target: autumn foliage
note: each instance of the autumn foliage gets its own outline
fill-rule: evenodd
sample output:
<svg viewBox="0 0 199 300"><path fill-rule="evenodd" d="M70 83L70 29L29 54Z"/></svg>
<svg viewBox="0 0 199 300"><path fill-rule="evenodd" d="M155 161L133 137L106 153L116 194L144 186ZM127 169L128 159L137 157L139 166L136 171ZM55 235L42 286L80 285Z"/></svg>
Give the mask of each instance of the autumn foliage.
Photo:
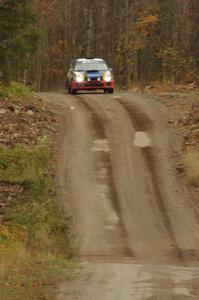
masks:
<svg viewBox="0 0 199 300"><path fill-rule="evenodd" d="M64 85L66 71L72 59L79 57L103 57L114 69L115 76L119 85L127 87L135 83L146 85L154 81L169 81L175 83L187 83L192 82L199 83L199 38L199 0L169 0L165 1L155 0L113 0L107 1L75 0L56 0L18 1L5 0L0 2L0 27L3 37L0 46L0 54L3 62L0 66L0 70L6 73L14 73L15 79L34 85L39 90L49 90ZM20 28L13 28L15 22L13 13L16 9L19 14L26 16ZM9 48L1 52L1 46L10 41ZM6 13L7 4L12 6L9 17ZM23 36L23 30L30 26L32 26L28 33ZM13 58L16 48L20 52L17 59ZM8 32L3 29L8 19L9 27ZM12 43L13 35L17 37L17 42ZM18 37L22 31L22 38ZM35 36L39 33L39 39ZM24 49L24 42L27 46Z"/></svg>

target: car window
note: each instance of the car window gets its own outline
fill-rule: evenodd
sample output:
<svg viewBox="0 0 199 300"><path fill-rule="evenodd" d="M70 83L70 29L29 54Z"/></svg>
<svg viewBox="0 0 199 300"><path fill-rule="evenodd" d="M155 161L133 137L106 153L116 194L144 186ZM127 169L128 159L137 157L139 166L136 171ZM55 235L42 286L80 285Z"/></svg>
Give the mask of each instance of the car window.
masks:
<svg viewBox="0 0 199 300"><path fill-rule="evenodd" d="M108 70L108 68L105 62L103 61L92 61L94 60L90 61L86 60L87 61L77 61L75 67L75 71L87 71L91 70L106 71Z"/></svg>

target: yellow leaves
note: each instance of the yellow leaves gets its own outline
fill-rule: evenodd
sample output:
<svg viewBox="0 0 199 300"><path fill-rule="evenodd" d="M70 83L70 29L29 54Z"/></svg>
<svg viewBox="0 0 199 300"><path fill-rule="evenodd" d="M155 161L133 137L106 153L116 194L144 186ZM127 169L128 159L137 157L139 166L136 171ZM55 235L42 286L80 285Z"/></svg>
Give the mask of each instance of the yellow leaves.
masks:
<svg viewBox="0 0 199 300"><path fill-rule="evenodd" d="M145 41L146 37L150 35L151 31L152 33L154 29L154 25L158 22L159 18L159 16L158 15L154 15L148 14L149 15L141 16L139 17L132 27L132 35L131 48L134 53L139 51L145 48Z"/></svg>
<svg viewBox="0 0 199 300"><path fill-rule="evenodd" d="M6 226L0 225L0 238L3 239L9 240L13 240L14 236L13 235Z"/></svg>
<svg viewBox="0 0 199 300"><path fill-rule="evenodd" d="M154 25L159 20L159 16L157 15L146 15L148 16L143 16L138 18L137 24L137 28L144 29L146 29L152 25Z"/></svg>
<svg viewBox="0 0 199 300"><path fill-rule="evenodd" d="M168 47L163 48L159 50L156 54L157 57L162 60L164 64L179 66L180 67L184 65L189 63L189 58L188 58L183 54L179 48L176 48L168 46Z"/></svg>
<svg viewBox="0 0 199 300"><path fill-rule="evenodd" d="M158 58L163 59L170 57L173 57L175 53L175 52L174 48L170 47L165 47L167 48L160 49L158 53L156 54Z"/></svg>
<svg viewBox="0 0 199 300"><path fill-rule="evenodd" d="M185 162L186 170L186 174L191 185L196 186L196 187L199 186L199 155L197 151L195 150L188 150L185 156Z"/></svg>
<svg viewBox="0 0 199 300"><path fill-rule="evenodd" d="M16 225L12 227L9 227L5 225L0 225L0 249L3 246L5 246L5 243L3 242L11 242L20 240L23 241L26 237L27 231L25 227L23 226ZM2 242L4 243L1 243Z"/></svg>
<svg viewBox="0 0 199 300"><path fill-rule="evenodd" d="M145 47L143 42L139 40L134 40L131 44L131 48L133 52L138 52L140 50L144 49L144 47Z"/></svg>

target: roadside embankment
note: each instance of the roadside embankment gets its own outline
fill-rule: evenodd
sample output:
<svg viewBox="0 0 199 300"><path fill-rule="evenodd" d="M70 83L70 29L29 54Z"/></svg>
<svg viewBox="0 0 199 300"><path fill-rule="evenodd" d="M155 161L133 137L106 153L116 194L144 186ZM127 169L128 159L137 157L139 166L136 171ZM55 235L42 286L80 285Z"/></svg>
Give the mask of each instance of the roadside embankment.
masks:
<svg viewBox="0 0 199 300"><path fill-rule="evenodd" d="M199 191L199 94L197 89L188 90L192 87L183 88L181 87L177 88L172 90L165 90L151 89L147 92L152 95L153 99L165 106L167 111L168 125L171 129L177 131L183 142L181 155L179 157L179 153L176 154L176 171L181 178L187 186L190 192L195 199L195 204L199 205L198 199ZM175 148L174 151L175 154Z"/></svg>
<svg viewBox="0 0 199 300"><path fill-rule="evenodd" d="M44 103L40 100L28 89L19 84L13 83L10 87L0 86L0 279L1 299L11 300L40 299L54 299L55 285L63 270L72 270L73 266L72 252L69 241L70 221L61 211L55 200L55 188L54 184L55 168L54 148L57 131L57 122L56 117Z"/></svg>

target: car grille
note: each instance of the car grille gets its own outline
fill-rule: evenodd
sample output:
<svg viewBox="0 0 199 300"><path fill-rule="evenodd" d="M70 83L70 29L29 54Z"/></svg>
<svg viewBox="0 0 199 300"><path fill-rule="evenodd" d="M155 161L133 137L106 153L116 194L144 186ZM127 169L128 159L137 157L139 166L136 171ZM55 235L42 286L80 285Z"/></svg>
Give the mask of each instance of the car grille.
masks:
<svg viewBox="0 0 199 300"><path fill-rule="evenodd" d="M89 75L86 79L86 80L90 79L88 80L92 82L95 81L95 82L99 80L97 79L100 78L101 81L103 79L101 77L89 77Z"/></svg>
<svg viewBox="0 0 199 300"><path fill-rule="evenodd" d="M84 85L87 87L91 87L93 86L102 87L103 86L102 83L101 83L97 81L91 81L93 82L88 82Z"/></svg>

